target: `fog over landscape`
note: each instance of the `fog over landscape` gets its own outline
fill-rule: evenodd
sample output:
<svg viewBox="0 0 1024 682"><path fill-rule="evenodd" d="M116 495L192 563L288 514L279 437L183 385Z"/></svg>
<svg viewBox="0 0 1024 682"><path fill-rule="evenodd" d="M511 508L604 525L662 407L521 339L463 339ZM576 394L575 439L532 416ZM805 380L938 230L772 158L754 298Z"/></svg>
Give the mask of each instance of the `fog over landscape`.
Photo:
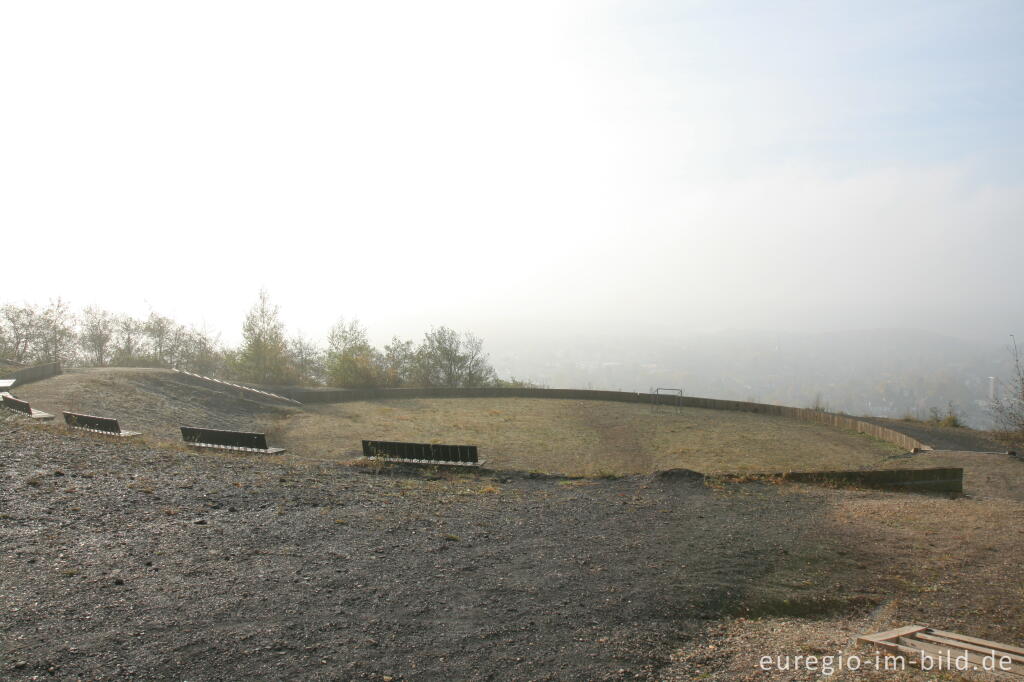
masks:
<svg viewBox="0 0 1024 682"><path fill-rule="evenodd" d="M0 680L575 680L744 682L807 679L1010 679L1024 664L1024 0L93 0L0 1Z"/></svg>
<svg viewBox="0 0 1024 682"><path fill-rule="evenodd" d="M955 406L972 425L985 426L991 376L1009 376L1011 333L1024 339L1024 172L1023 5L1012 2L715 3L609 2L260 4L183 2L161 7L124 2L6 4L0 26L0 217L4 238L0 304L46 305L55 298L145 318L152 310L237 344L246 314L265 286L289 331L322 341L339 316L359 319L377 346L443 325L480 336L498 374L552 386L641 390L670 385L694 394L899 417Z"/></svg>

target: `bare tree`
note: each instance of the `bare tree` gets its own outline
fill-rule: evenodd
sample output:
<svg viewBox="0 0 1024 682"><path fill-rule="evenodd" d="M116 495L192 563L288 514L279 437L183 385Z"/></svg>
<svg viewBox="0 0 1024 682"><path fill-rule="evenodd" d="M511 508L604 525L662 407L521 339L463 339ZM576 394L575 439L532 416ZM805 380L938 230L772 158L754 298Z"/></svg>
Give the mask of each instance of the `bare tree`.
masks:
<svg viewBox="0 0 1024 682"><path fill-rule="evenodd" d="M483 341L470 333L459 334L452 329L442 326L427 332L416 353L416 382L428 386L461 387L475 387L491 385L495 382L496 376L483 349Z"/></svg>
<svg viewBox="0 0 1024 682"><path fill-rule="evenodd" d="M87 356L95 365L102 366L106 365L111 352L111 342L114 336L117 320L112 314L105 310L91 306L84 309L81 320L81 326L80 343Z"/></svg>
<svg viewBox="0 0 1024 682"><path fill-rule="evenodd" d="M402 340L396 336L392 338L391 342L385 346L382 354L379 359L381 382L386 387L399 387L413 380L416 364L416 356L414 343L410 340Z"/></svg>
<svg viewBox="0 0 1024 682"><path fill-rule="evenodd" d="M171 367L178 368L183 364L183 358L188 350L192 336L191 331L181 324L173 322L170 327L164 352L166 364Z"/></svg>
<svg viewBox="0 0 1024 682"><path fill-rule="evenodd" d="M169 318L160 315L155 312L151 312L145 323L144 330L149 341L152 353L152 358L156 365L165 367L169 364L167 360L169 341L176 323Z"/></svg>
<svg viewBox="0 0 1024 682"><path fill-rule="evenodd" d="M288 341L288 352L294 380L301 385L315 385L323 383L326 375L325 354L322 348L313 341L299 333Z"/></svg>
<svg viewBox="0 0 1024 682"><path fill-rule="evenodd" d="M127 315L121 315L116 318L113 344L114 344L112 364L123 366L136 366L144 362L144 356L145 352L144 343L146 331L146 322Z"/></svg>
<svg viewBox="0 0 1024 682"><path fill-rule="evenodd" d="M0 323L3 329L3 356L18 363L23 363L29 360L40 337L42 325L41 313L36 306L7 304L0 309Z"/></svg>
<svg viewBox="0 0 1024 682"><path fill-rule="evenodd" d="M990 405L990 413L997 425L1001 428L1024 436L1024 363L1016 343L1015 337L1011 335L1012 344L1009 349L1011 355L1012 371L1012 376L1003 395L996 394Z"/></svg>
<svg viewBox="0 0 1024 682"><path fill-rule="evenodd" d="M48 307L43 310L40 318L39 339L40 343L36 355L37 359L44 362L60 362L69 365L75 361L76 318L67 302L58 297L55 301L51 301Z"/></svg>
<svg viewBox="0 0 1024 682"><path fill-rule="evenodd" d="M212 375L224 373L225 355L220 346L219 338L205 331L192 328L186 330L183 328L179 336L175 353L175 367L206 375Z"/></svg>

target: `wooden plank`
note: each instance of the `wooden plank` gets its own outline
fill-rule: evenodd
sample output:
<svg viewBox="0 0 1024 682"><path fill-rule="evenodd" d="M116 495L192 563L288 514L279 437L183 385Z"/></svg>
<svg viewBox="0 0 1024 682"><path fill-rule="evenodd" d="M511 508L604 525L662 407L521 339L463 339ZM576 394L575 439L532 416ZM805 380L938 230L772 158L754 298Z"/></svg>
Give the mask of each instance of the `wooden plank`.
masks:
<svg viewBox="0 0 1024 682"><path fill-rule="evenodd" d="M1024 676L1024 665L1019 654L1020 648L916 625L909 625L887 631L858 637L857 642L882 649L890 653L903 655L908 663L921 667L924 655L942 661L943 670L951 665L955 673L956 658L966 659L972 671L985 671L986 665L993 667L995 671Z"/></svg>
<svg viewBox="0 0 1024 682"><path fill-rule="evenodd" d="M996 671L1010 673L1016 675L1024 675L1024 667L1012 661L1006 662L1005 655L997 651L988 650L983 653L978 653L964 649L959 644L952 646L946 646L920 640L901 637L899 642L919 649L931 656L941 660L946 669L956 670L956 659L965 657L973 667L972 671L992 672Z"/></svg>
<svg viewBox="0 0 1024 682"><path fill-rule="evenodd" d="M1024 648L1017 647L1004 644L967 636L956 633L929 628L929 633L936 636L951 638L978 645L983 646L993 647L1007 652L1024 656Z"/></svg>
<svg viewBox="0 0 1024 682"><path fill-rule="evenodd" d="M859 642L883 643L881 641L894 639L898 637L922 631L927 630L928 626L914 625L908 625L902 627L870 635L863 635L857 638Z"/></svg>
<svg viewBox="0 0 1024 682"><path fill-rule="evenodd" d="M988 646L979 645L963 641L958 638L942 637L927 632L916 633L915 638L934 643L959 648L984 654L994 653L1000 655L1008 656L1012 660L1019 663L1024 663L1024 656L1003 650L1000 645Z"/></svg>
<svg viewBox="0 0 1024 682"><path fill-rule="evenodd" d="M899 644L917 649L933 658L945 661L948 655L955 668L955 660L959 657L966 656L969 663L976 665L980 668L983 664L983 660L984 656L955 647L946 647L936 644L903 637L899 637Z"/></svg>

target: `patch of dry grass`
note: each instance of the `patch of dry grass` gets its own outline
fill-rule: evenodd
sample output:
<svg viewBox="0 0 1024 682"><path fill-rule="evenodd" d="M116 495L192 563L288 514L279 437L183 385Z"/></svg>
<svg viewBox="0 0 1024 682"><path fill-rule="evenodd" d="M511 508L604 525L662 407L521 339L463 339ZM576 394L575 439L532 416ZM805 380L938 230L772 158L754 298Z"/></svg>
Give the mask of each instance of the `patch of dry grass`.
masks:
<svg viewBox="0 0 1024 682"><path fill-rule="evenodd" d="M672 468L687 468L703 472L768 472L798 470L854 469L879 466L900 449L865 436L810 423L755 414L697 409L651 411L649 406L606 402L507 398L503 399L445 399L362 402L315 406L280 422L276 431L281 444L300 457L345 459L360 455L361 439L477 445L489 467L588 476L640 473Z"/></svg>
<svg viewBox="0 0 1024 682"><path fill-rule="evenodd" d="M881 468L911 468L958 467L964 469L964 492L972 497L1011 499L1024 502L1024 461L1004 454L948 451L925 451L911 456L904 456L886 461Z"/></svg>

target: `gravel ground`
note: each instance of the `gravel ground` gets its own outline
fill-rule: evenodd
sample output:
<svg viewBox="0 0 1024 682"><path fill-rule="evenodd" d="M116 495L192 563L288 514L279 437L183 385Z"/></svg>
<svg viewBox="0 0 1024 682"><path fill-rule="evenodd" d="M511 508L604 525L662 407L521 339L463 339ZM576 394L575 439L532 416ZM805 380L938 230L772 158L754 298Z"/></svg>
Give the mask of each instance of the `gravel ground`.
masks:
<svg viewBox="0 0 1024 682"><path fill-rule="evenodd" d="M76 435L7 418L0 422L0 635L0 678L117 679L657 679L682 641L724 614L742 612L751 587L815 530L819 507L813 496L784 494L765 483L715 489L688 471L596 481L493 472L447 475L197 454Z"/></svg>
<svg viewBox="0 0 1024 682"><path fill-rule="evenodd" d="M910 436L938 450L988 452L1003 452L1012 447L993 439L985 432L967 428L953 428L918 422L867 417L858 417L865 421L887 427Z"/></svg>

